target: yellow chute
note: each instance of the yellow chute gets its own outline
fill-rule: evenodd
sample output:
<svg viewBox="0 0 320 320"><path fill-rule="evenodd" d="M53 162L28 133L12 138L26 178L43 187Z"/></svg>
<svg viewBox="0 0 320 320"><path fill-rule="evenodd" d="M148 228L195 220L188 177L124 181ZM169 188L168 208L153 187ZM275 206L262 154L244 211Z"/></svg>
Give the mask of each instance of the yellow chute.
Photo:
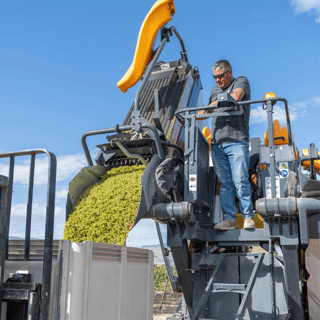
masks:
<svg viewBox="0 0 320 320"><path fill-rule="evenodd" d="M120 89L125 93L128 89L135 85L141 78L146 67L150 61L154 53L153 48L153 44L156 36L161 27L173 19L171 18L175 13L175 9L173 0L158 0L152 7L144 20L139 33L138 40L133 61L130 67L126 73L123 77L117 84Z"/></svg>

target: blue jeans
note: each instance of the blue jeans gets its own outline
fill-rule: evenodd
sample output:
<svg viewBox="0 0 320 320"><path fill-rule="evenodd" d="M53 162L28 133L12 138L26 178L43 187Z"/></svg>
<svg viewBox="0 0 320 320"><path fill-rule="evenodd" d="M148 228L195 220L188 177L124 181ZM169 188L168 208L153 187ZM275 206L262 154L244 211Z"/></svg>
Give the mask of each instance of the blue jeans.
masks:
<svg viewBox="0 0 320 320"><path fill-rule="evenodd" d="M221 183L220 190L220 197L222 209L224 215L224 219L235 222L237 210L235 203L235 190L236 190L240 205L240 210L244 218L254 218L249 181L249 143L240 141L241 142L225 143L212 145L212 158L215 171Z"/></svg>

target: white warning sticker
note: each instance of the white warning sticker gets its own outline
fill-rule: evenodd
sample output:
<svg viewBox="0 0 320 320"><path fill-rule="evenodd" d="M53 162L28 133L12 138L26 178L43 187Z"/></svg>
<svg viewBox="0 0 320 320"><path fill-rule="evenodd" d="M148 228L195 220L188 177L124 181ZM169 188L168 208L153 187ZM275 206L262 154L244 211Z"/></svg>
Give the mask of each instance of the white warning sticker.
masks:
<svg viewBox="0 0 320 320"><path fill-rule="evenodd" d="M196 191L197 189L197 175L195 174L191 174L189 177L189 191Z"/></svg>
<svg viewBox="0 0 320 320"><path fill-rule="evenodd" d="M272 198L271 197L271 177L266 177L265 179L266 197L268 199ZM280 198L280 181L279 176L277 176L275 177L276 191L276 197L279 198Z"/></svg>
<svg viewBox="0 0 320 320"><path fill-rule="evenodd" d="M288 162L280 162L279 165L280 172L279 172L281 180L282 179L287 178L289 173L288 164Z"/></svg>
<svg viewBox="0 0 320 320"><path fill-rule="evenodd" d="M170 64L168 63L164 63L166 64L163 64L159 67L161 67L161 70L170 69Z"/></svg>

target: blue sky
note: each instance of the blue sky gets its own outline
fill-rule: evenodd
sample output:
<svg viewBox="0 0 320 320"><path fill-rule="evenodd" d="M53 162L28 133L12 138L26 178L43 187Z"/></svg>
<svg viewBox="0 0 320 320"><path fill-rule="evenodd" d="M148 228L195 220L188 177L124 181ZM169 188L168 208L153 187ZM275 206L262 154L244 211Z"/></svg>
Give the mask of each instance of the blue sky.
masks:
<svg viewBox="0 0 320 320"><path fill-rule="evenodd" d="M1 120L0 133L1 139L0 152L37 148L44 148L54 152L58 159L55 237L61 239L64 225L64 209L68 183L82 167L86 165L80 142L81 135L88 130L107 128L122 123L134 98L137 86L133 87L124 95L116 85L131 64L141 23L155 1L126 1L57 1L53 2L33 1L6 1L1 4L0 15L0 94ZM199 67L205 104L214 83L211 68L216 60L228 59L233 67L234 76L246 76L250 81L253 99L262 98L266 92L272 91L289 101L293 132L298 149L307 148L312 141L320 150L320 94L319 51L320 0L270 0L266 1L244 0L204 1L175 0L176 13L169 25L174 25L183 37L191 65ZM11 235L23 236L23 223L25 214L26 190L25 184L28 170L28 158L18 160L19 166L16 170ZM41 227L45 205L47 160L39 156L36 180L33 231L33 236L41 238L45 227ZM153 244L157 242L154 225L152 221L145 221L130 233L129 245ZM262 138L266 130L266 115L260 106L252 106L250 136ZM180 47L176 38L172 37L162 53L161 60L171 61L179 58ZM94 155L97 151L94 145L105 142L105 137L88 138L89 148ZM275 107L275 116L284 125L284 113L281 103ZM7 162L0 161L0 174L7 174Z"/></svg>

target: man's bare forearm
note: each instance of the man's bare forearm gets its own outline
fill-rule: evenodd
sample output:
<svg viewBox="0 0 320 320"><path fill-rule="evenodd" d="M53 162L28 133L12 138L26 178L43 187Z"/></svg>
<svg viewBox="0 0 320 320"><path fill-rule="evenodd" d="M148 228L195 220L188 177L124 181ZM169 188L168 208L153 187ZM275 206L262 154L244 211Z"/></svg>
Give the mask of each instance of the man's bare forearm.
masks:
<svg viewBox="0 0 320 320"><path fill-rule="evenodd" d="M244 96L245 95L245 91L243 89L239 88L238 88L233 91L234 92L230 94L237 102L241 101L241 100ZM212 113L214 109L208 109L206 110L202 110L205 112L202 114ZM217 105L217 101L215 101L208 105L210 106L213 105L211 106Z"/></svg>
<svg viewBox="0 0 320 320"><path fill-rule="evenodd" d="M205 114L212 113L213 111L213 109L205 109L207 110L203 110L197 113L197 114L201 115L199 114ZM207 106L210 106L217 105L217 101L216 101L212 102L212 103Z"/></svg>
<svg viewBox="0 0 320 320"><path fill-rule="evenodd" d="M230 95L237 101L241 101L241 100L244 96L245 95L245 91L243 89L239 88L236 88ZM203 110L197 113L198 114L200 115L205 114L213 113L214 109L205 109L207 110ZM217 101L213 101L212 103L207 106L213 106L217 105ZM209 118L204 118L200 120L204 120Z"/></svg>

